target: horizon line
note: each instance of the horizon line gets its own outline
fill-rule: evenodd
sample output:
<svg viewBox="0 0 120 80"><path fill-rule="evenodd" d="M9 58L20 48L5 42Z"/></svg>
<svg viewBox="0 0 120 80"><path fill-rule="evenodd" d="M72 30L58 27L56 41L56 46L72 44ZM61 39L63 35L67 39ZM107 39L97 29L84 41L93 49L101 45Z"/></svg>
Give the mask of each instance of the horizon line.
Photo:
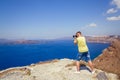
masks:
<svg viewBox="0 0 120 80"><path fill-rule="evenodd" d="M74 37L70 36L72 37L69 36L67 36L65 37L52 38L0 38L1 39L5 40L3 39L8 40L50 40L63 39L70 39L71 38L72 39ZM119 37L120 35L84 35L87 37L111 37L109 36Z"/></svg>

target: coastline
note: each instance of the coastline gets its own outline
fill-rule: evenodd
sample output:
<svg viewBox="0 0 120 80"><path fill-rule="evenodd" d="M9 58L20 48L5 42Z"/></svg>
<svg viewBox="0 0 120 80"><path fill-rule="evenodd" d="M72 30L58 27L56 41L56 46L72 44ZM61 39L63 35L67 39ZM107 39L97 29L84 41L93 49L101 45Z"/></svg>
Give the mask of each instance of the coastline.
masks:
<svg viewBox="0 0 120 80"><path fill-rule="evenodd" d="M22 80L42 80L40 79L45 80L47 79L52 80L57 80L55 79L62 80L80 80L78 79L86 80L88 79L97 80L98 76L101 74L107 77L108 79L109 80L119 80L119 74L115 72L114 73L114 69L116 69L116 67L114 67L114 65L111 66L112 63L108 64L107 64L108 62L104 64L105 63L103 62L108 61L115 63L113 62L117 60L116 59L112 60L112 59L114 56L114 55L117 57L114 57L119 59L120 58L116 56L119 55L120 45L119 47L120 41L119 39L116 40L112 41L111 45L103 51L104 52L100 55L93 61L95 65L95 75L90 75L92 74L88 71L90 70L83 69L79 75L78 77L74 72L76 71L75 61L71 59L59 59L58 61L58 59L50 61L40 62L26 66L20 67L16 67L10 68L0 71L0 80L17 80L15 79ZM107 57L106 57L105 53L106 54L109 54L109 52L111 57L112 55L112 58ZM107 67L107 71L106 68L105 70L106 66L110 66L114 68L109 68ZM106 60L104 61L100 61L102 60ZM73 78L75 77L75 75L77 78ZM108 58L110 59L108 60L107 58ZM120 64L116 65L119 66L119 65ZM88 65L87 67L89 68ZM46 72L48 73L43 73ZM70 77L67 76L69 75ZM111 70L113 69L113 71ZM86 77L87 75L87 79ZM99 63L101 64L98 64ZM104 66L101 66L102 65Z"/></svg>

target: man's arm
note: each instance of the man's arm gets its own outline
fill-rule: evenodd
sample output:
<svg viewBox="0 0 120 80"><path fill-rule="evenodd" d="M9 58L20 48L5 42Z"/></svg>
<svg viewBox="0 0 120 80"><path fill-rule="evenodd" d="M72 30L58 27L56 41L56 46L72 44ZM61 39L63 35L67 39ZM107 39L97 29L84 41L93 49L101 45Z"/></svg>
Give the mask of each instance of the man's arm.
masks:
<svg viewBox="0 0 120 80"><path fill-rule="evenodd" d="M74 44L77 44L77 39L75 37L74 42Z"/></svg>

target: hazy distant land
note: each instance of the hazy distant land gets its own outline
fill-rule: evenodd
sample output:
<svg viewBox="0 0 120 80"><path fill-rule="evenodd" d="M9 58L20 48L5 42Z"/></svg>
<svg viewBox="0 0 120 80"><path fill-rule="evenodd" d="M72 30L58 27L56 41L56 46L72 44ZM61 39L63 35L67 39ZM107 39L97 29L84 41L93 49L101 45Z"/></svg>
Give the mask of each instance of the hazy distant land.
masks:
<svg viewBox="0 0 120 80"><path fill-rule="evenodd" d="M65 37L63 38L56 39L50 40L42 40L44 39L40 40L31 40L21 39L17 40L5 39L0 39L0 44L32 44L45 43L52 41L59 40L73 40L73 38L71 37ZM87 41L87 42L98 43L109 43L113 41L114 39L119 38L120 38L120 35L110 35L108 36L85 36Z"/></svg>

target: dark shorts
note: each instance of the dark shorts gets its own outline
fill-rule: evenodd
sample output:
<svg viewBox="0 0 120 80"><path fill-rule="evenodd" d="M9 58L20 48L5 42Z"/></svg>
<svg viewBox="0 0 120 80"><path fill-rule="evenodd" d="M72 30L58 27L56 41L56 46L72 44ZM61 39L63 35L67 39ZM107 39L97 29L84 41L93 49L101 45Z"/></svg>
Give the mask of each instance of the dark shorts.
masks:
<svg viewBox="0 0 120 80"><path fill-rule="evenodd" d="M87 62L91 60L90 55L90 53L88 52L81 52L83 53L79 52L76 59L78 61L83 60Z"/></svg>

